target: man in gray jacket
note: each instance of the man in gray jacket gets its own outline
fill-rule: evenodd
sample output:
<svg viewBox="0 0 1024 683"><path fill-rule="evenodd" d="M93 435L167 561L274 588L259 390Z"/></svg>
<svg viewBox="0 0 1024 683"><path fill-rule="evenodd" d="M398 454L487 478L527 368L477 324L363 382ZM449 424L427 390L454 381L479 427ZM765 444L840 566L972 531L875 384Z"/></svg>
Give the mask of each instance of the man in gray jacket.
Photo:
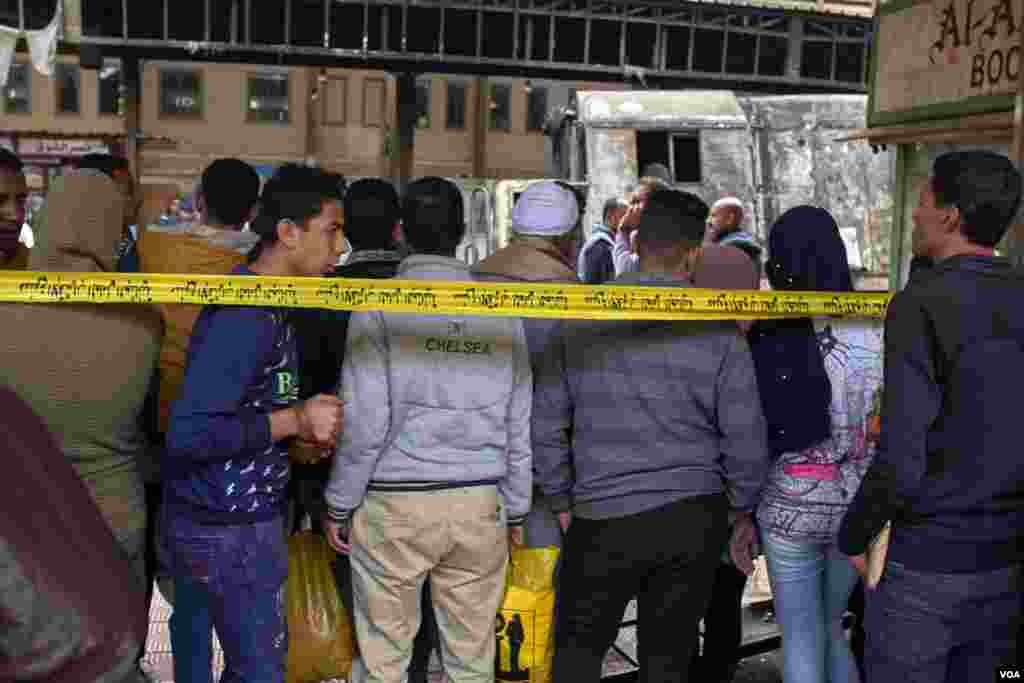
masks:
<svg viewBox="0 0 1024 683"><path fill-rule="evenodd" d="M714 572L726 540L729 514L750 514L768 467L765 427L751 354L734 321L637 321L565 321L555 330L535 382L533 437L536 471L542 489L557 511L573 511L562 559L553 680L592 683L599 681L603 656L616 637L619 621L629 600L638 595L642 617L640 681L687 681L697 621L705 610ZM697 196L670 190L656 190L649 195L638 227L639 272L619 277L615 284L686 288L677 275L687 253L701 243L708 208Z"/></svg>
<svg viewBox="0 0 1024 683"><path fill-rule="evenodd" d="M522 323L514 319L372 313L355 313L350 320L340 388L350 424L340 440L325 496L330 514L325 527L331 545L340 552L350 552L354 595L355 628L361 656L353 665L352 682L397 683L404 680L420 619L420 593L427 576L438 620L445 668L453 682L494 681L494 619L504 593L509 537L519 543L518 527L531 507L532 461L529 436L533 378ZM464 232L463 206L459 188L441 178L425 178L410 185L405 202L403 233L414 255L402 261L396 277L404 279L471 281L470 271L453 256Z"/></svg>

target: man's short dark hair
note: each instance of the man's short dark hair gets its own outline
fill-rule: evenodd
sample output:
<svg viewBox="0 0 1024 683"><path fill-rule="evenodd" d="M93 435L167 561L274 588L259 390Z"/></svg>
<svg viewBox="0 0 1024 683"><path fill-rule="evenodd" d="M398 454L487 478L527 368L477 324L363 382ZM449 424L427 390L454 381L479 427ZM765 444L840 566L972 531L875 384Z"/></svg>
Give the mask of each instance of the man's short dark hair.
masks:
<svg viewBox="0 0 1024 683"><path fill-rule="evenodd" d="M455 184L442 178L429 177L415 181L409 185L403 205L403 231L407 244L417 253L452 256L465 234L464 208L462 193Z"/></svg>
<svg viewBox="0 0 1024 683"><path fill-rule="evenodd" d="M693 193L667 189L658 189L648 194L645 207L640 216L637 237L638 243L657 249L673 246L680 243L699 245L702 241L709 210L708 205Z"/></svg>
<svg viewBox="0 0 1024 683"><path fill-rule="evenodd" d="M232 158L216 159L203 172L200 188L208 214L216 222L226 226L242 226L248 219L252 208L259 196L260 186L260 177L252 166L240 160Z"/></svg>
<svg viewBox="0 0 1024 683"><path fill-rule="evenodd" d="M345 194L344 203L345 234L354 250L389 249L394 247L394 228L401 215L401 209L399 197L393 185L382 179L369 178L356 181L350 186Z"/></svg>
<svg viewBox="0 0 1024 683"><path fill-rule="evenodd" d="M1022 187L1020 174L1007 157L992 152L980 150L969 150L942 154L934 163L931 186L938 207L954 206L959 209L961 220L961 231L970 242L986 247L993 247L1001 240L1017 213L1021 200Z"/></svg>
<svg viewBox="0 0 1024 683"><path fill-rule="evenodd" d="M615 210L620 210L628 208L627 203L620 197L612 197L605 202L602 213L602 220L606 225L610 213Z"/></svg>
<svg viewBox="0 0 1024 683"><path fill-rule="evenodd" d="M130 165L127 159L109 154L99 153L92 153L83 156L78 160L76 166L80 169L90 169L102 172L102 173L114 179L115 171L121 171L130 172Z"/></svg>
<svg viewBox="0 0 1024 683"><path fill-rule="evenodd" d="M260 236L263 243L272 244L278 240L277 225L281 220L290 220L302 226L322 211L324 203L331 200L341 200L340 191L336 179L329 174L317 168L294 164L286 164L277 169L273 177L268 180L261 196L261 212L251 224L251 230Z"/></svg>
<svg viewBox="0 0 1024 683"><path fill-rule="evenodd" d="M24 165L20 158L11 151L4 147L0 147L0 170L2 170L18 174L23 173Z"/></svg>

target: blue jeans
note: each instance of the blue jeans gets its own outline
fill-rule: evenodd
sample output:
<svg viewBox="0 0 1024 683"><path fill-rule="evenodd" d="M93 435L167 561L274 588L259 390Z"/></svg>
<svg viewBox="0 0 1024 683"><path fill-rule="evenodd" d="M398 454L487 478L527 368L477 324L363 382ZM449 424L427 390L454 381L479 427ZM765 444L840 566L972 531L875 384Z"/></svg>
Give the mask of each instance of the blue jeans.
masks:
<svg viewBox="0 0 1024 683"><path fill-rule="evenodd" d="M1021 592L1024 587L1024 569L1020 566L989 572L965 574L944 574L915 571L889 560L878 587L866 595L866 658L867 678L872 683L970 683L996 680L996 668L1020 669L1021 663L1017 640L1021 621Z"/></svg>
<svg viewBox="0 0 1024 683"><path fill-rule="evenodd" d="M166 544L169 551L172 574L183 579L195 589L194 598L209 612L224 652L225 668L220 683L284 683L287 643L286 612L284 602L288 562L283 520L280 516L272 520L241 525L203 525L186 518L167 516Z"/></svg>
<svg viewBox="0 0 1024 683"><path fill-rule="evenodd" d="M858 580L856 572L849 560L833 543L799 541L767 533L763 539L777 618L782 630L783 658L783 679L788 683L859 683L859 677L854 659L842 627L842 620L850 595Z"/></svg>
<svg viewBox="0 0 1024 683"><path fill-rule="evenodd" d="M209 607L202 589L187 576L174 575L174 599L173 610L168 624L173 657L175 683L213 683L212 662L212 624Z"/></svg>

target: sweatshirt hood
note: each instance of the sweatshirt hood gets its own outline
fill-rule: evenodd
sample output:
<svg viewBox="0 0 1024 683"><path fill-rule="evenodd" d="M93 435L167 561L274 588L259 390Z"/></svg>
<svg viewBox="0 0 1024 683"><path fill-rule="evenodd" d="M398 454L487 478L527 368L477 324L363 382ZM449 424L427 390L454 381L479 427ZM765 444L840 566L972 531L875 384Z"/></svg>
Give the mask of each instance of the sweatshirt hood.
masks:
<svg viewBox="0 0 1024 683"><path fill-rule="evenodd" d="M29 266L32 270L83 272L111 272L116 270L116 246L122 235L125 201L115 182L103 175L70 174L56 178L47 196L46 208L39 233L37 246L31 250Z"/></svg>

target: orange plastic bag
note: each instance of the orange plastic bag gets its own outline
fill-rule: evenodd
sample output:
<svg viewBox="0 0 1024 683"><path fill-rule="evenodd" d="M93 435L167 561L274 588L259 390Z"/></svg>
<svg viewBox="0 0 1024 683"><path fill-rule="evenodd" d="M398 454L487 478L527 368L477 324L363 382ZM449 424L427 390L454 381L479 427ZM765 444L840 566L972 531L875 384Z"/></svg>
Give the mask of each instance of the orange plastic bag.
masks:
<svg viewBox="0 0 1024 683"><path fill-rule="evenodd" d="M289 634L287 665L287 683L317 683L324 680L349 677L355 649L354 636L349 617L337 591L332 565L336 555L322 535L309 532L293 534L289 539L289 570L287 586L287 615Z"/></svg>

